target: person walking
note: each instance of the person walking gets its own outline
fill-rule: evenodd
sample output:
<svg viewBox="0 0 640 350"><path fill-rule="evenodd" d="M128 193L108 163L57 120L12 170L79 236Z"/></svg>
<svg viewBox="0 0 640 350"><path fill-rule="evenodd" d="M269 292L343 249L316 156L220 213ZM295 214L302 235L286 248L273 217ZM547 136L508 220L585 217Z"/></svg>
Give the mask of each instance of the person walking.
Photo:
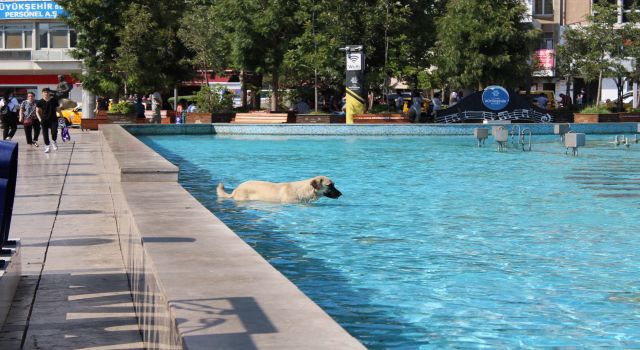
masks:
<svg viewBox="0 0 640 350"><path fill-rule="evenodd" d="M152 123L160 124L161 122L161 118L162 98L159 92L155 91L150 97L152 105Z"/></svg>
<svg viewBox="0 0 640 350"><path fill-rule="evenodd" d="M2 122L3 132L2 140L11 140L15 134L17 129L18 118L17 116L18 102L11 92L6 91L3 98L0 102L0 117Z"/></svg>
<svg viewBox="0 0 640 350"><path fill-rule="evenodd" d="M145 116L145 107L142 101L142 97L138 96L136 100L135 105L137 119L144 122L146 117Z"/></svg>
<svg viewBox="0 0 640 350"><path fill-rule="evenodd" d="M397 96L395 100L395 102L396 112L401 113L403 112L404 104L404 99L400 90L397 90L396 92Z"/></svg>
<svg viewBox="0 0 640 350"><path fill-rule="evenodd" d="M36 114L41 126L45 144L45 153L50 153L50 144L55 152L58 148L56 143L57 139L58 124L57 115L57 108L59 107L59 103L56 97L55 98L48 87L41 90L43 98L38 101L37 104ZM51 135L51 144L50 141L49 132Z"/></svg>
<svg viewBox="0 0 640 350"><path fill-rule="evenodd" d="M412 99L411 112L409 113L415 113L415 116L414 123L419 123L420 121L422 110L422 104L423 100L420 94L417 90L414 90L412 94Z"/></svg>
<svg viewBox="0 0 640 350"><path fill-rule="evenodd" d="M19 112L19 121L23 124L26 138L27 144L31 145L35 147L39 147L38 140L41 128L36 112L37 106L35 99L35 93L29 92L27 95L27 99L23 101L20 105Z"/></svg>
<svg viewBox="0 0 640 350"><path fill-rule="evenodd" d="M442 105L442 101L440 96L441 96L440 92L436 92L438 93L435 93L433 99L432 98L433 108L433 114L434 118L437 117L437 114L440 109L441 111Z"/></svg>

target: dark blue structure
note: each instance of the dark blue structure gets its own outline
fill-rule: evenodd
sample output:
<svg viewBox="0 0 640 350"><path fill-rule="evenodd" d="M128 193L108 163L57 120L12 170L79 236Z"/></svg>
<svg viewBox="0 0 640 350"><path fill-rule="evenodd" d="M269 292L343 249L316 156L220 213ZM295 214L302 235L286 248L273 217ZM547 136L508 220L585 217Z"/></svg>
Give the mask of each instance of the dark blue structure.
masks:
<svg viewBox="0 0 640 350"><path fill-rule="evenodd" d="M11 220L16 188L17 171L18 161L18 144L14 142L0 141L0 250L4 247L7 242L10 228Z"/></svg>
<svg viewBox="0 0 640 350"><path fill-rule="evenodd" d="M503 104L487 104L487 97L484 90L466 96L458 103L446 109L438 111L434 121L437 123L482 123L486 120L507 120L519 123L539 123L554 122L554 117L550 111L536 107L524 96L503 89L504 96L497 96L504 99ZM488 89L496 86L486 87ZM497 108L489 108L493 106Z"/></svg>

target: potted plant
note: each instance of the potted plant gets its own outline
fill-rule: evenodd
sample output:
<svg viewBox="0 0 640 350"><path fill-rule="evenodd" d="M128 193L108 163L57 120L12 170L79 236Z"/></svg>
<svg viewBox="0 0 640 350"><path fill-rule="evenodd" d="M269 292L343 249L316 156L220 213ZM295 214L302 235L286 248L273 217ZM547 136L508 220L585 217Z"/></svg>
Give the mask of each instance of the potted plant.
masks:
<svg viewBox="0 0 640 350"><path fill-rule="evenodd" d="M600 105L596 106L590 106L583 109L579 112L574 114L574 123L589 123L612 122L619 122L619 117L618 113L613 113L608 109L606 105Z"/></svg>
<svg viewBox="0 0 640 350"><path fill-rule="evenodd" d="M203 85L195 96L195 101L199 112L186 112L186 124L201 123L228 123L235 117L235 113L233 110L233 94L228 92L224 87L218 86L210 86Z"/></svg>
<svg viewBox="0 0 640 350"><path fill-rule="evenodd" d="M107 119L112 123L119 124L136 123L136 113L135 106L131 103L126 101L122 101L117 103L112 106L111 110L107 111Z"/></svg>
<svg viewBox="0 0 640 350"><path fill-rule="evenodd" d="M619 113L619 118L621 122L640 122L640 108L629 108L624 112Z"/></svg>

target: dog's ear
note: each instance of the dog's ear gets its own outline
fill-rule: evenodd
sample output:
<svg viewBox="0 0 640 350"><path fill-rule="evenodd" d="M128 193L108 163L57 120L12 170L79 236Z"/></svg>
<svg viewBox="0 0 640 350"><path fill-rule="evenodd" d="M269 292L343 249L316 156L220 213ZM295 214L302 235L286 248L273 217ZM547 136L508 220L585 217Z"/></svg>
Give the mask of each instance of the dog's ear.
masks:
<svg viewBox="0 0 640 350"><path fill-rule="evenodd" d="M318 178L315 178L311 180L311 186L316 190L320 190L322 186L321 182L322 180Z"/></svg>

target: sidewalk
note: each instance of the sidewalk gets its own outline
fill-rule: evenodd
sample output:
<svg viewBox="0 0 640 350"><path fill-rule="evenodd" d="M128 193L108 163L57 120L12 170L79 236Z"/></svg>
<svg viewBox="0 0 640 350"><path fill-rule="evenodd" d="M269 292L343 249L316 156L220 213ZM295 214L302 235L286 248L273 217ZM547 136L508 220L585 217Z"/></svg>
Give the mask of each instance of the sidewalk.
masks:
<svg viewBox="0 0 640 350"><path fill-rule="evenodd" d="M99 133L71 130L72 142L59 143L59 150L45 155L43 141L38 149L26 145L23 130L19 130L14 139L20 143L18 181L10 238L22 240L22 277L6 323L0 332L0 349L89 349L144 349L134 313L132 301L120 250L110 189L104 177L104 167L99 145Z"/></svg>

